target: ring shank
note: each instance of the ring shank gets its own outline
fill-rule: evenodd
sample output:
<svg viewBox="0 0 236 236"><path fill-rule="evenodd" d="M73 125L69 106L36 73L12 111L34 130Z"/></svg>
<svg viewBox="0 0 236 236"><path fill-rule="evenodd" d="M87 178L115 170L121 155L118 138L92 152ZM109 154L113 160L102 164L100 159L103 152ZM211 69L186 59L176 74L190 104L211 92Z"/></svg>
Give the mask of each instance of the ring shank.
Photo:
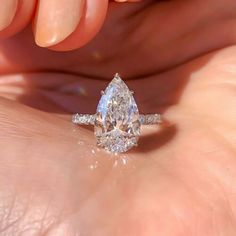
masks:
<svg viewBox="0 0 236 236"><path fill-rule="evenodd" d="M96 118L96 114L92 115L88 114L77 114L79 113L72 115L72 121L74 124L81 125L94 125L95 123ZM141 114L140 113L139 118L141 125L149 125L158 124L162 123L162 119L160 114Z"/></svg>
<svg viewBox="0 0 236 236"><path fill-rule="evenodd" d="M141 125L149 125L158 124L162 123L162 119L160 114L141 114L139 117L139 118Z"/></svg>

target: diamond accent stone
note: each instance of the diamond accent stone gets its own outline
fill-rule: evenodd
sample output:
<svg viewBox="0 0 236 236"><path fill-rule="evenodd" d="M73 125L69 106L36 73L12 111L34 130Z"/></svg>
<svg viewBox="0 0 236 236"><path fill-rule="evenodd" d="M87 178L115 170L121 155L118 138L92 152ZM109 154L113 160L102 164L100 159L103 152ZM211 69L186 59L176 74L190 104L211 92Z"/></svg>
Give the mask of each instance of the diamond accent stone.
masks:
<svg viewBox="0 0 236 236"><path fill-rule="evenodd" d="M95 117L94 115L86 114L76 114L72 116L72 121L74 124L83 125L94 125L95 121Z"/></svg>
<svg viewBox="0 0 236 236"><path fill-rule="evenodd" d="M117 75L114 78L110 83L104 92L98 104L94 127L98 145L102 147L111 152L116 153L125 152L130 149L134 146L136 146L140 135L140 128L141 124L139 118L139 113L138 108L132 93L124 82L117 73Z"/></svg>
<svg viewBox="0 0 236 236"><path fill-rule="evenodd" d="M140 115L139 120L140 118L140 123L143 125L147 125L158 124L162 123L161 115L159 114L147 114L145 115Z"/></svg>

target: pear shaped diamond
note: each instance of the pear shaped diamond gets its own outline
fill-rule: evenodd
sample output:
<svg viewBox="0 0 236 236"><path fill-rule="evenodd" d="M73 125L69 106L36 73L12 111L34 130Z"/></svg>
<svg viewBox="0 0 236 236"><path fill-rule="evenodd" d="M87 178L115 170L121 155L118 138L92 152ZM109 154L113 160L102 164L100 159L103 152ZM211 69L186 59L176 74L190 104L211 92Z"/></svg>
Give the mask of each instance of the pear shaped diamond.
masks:
<svg viewBox="0 0 236 236"><path fill-rule="evenodd" d="M140 127L139 112L135 101L132 93L122 79L117 74L108 86L102 96L99 102L97 109L95 124L95 136L96 136L98 145L102 147L111 152L117 153L121 152L125 152L130 149L137 144L138 139L140 135Z"/></svg>

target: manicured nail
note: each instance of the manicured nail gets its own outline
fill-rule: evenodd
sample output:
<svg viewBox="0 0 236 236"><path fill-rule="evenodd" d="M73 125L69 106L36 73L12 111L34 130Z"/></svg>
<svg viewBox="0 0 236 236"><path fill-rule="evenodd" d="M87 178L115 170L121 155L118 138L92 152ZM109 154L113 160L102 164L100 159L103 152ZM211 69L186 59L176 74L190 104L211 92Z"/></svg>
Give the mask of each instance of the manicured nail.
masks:
<svg viewBox="0 0 236 236"><path fill-rule="evenodd" d="M0 9L0 31L4 30L6 28L11 24L16 13L18 2L18 0L1 0Z"/></svg>
<svg viewBox="0 0 236 236"><path fill-rule="evenodd" d="M83 0L40 0L37 12L35 27L35 40L38 45L42 47L49 47L57 44L65 39L74 32L78 25L80 21L81 17L83 13L85 1Z"/></svg>

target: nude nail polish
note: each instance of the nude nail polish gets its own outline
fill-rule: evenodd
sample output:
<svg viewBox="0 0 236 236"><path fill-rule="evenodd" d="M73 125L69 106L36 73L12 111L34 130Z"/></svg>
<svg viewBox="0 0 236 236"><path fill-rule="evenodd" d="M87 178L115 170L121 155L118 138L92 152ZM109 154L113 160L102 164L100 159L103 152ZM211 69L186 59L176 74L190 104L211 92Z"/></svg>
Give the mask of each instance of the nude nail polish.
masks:
<svg viewBox="0 0 236 236"><path fill-rule="evenodd" d="M78 25L81 19L83 13L85 2L84 0L40 0L38 6L36 19L35 26L35 40L37 44L42 47L49 47L57 44L61 42L74 32Z"/></svg>
<svg viewBox="0 0 236 236"><path fill-rule="evenodd" d="M8 27L12 22L16 13L18 2L18 0L1 0L0 13L0 31L1 31Z"/></svg>

